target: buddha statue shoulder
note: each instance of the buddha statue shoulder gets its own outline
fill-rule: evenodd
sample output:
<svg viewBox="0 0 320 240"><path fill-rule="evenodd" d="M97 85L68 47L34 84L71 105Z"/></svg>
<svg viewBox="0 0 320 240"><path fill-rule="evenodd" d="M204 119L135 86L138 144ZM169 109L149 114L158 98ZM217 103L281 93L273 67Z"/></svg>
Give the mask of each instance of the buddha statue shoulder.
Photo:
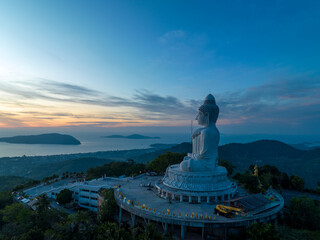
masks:
<svg viewBox="0 0 320 240"><path fill-rule="evenodd" d="M192 138L192 153L189 153L180 164L178 168L182 171L193 172L204 172L213 171L217 168L218 148L220 134L216 126L216 122L219 114L219 108L216 104L215 99L210 93L205 99L203 105L199 106L198 113L196 119L202 127L198 129L193 133Z"/></svg>

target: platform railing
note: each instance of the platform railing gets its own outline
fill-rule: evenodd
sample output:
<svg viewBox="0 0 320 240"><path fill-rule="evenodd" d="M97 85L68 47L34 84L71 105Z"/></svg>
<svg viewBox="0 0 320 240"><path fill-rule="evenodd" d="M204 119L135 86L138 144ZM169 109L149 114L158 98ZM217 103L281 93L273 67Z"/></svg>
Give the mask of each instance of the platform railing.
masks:
<svg viewBox="0 0 320 240"><path fill-rule="evenodd" d="M175 212L173 213L169 211L165 210L160 211L158 210L154 212L152 207L149 211L149 207L143 208L140 204L136 206L135 202L128 199L122 194L122 197L118 189L115 193L114 192L116 201L120 207L122 207L130 212L135 213L133 214L141 215L141 214L162 219L165 218L174 220L193 221L208 223L208 222L215 223L236 222L241 222L246 220L253 221L260 219L271 217L281 211L283 207L284 203L283 199L280 194L276 193L279 198L279 205L273 209L267 212L256 215L245 216L241 216L233 218L227 218L227 220L223 220L215 218L216 214L201 216L199 213L196 218L196 214L182 214L180 215ZM266 206L265 210L269 209Z"/></svg>

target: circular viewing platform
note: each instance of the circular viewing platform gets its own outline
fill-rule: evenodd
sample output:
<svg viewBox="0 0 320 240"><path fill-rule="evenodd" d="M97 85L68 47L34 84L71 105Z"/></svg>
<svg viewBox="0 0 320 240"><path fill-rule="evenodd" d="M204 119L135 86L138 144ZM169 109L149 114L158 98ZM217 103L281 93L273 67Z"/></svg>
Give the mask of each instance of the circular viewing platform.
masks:
<svg viewBox="0 0 320 240"><path fill-rule="evenodd" d="M119 207L136 216L137 216L154 221L173 224L198 227L208 226L204 224L207 224L215 228L219 226L234 226L232 227L247 226L254 221L263 222L267 222L276 219L278 214L282 210L284 202L282 196L276 192L272 192L272 201L266 196L261 195L260 198L266 199L263 205L258 197L255 201L253 197L251 200L260 207L253 210L244 211L244 214L230 218L215 213L217 203L213 203L191 204L185 201L181 202L177 199L174 200L159 198L157 191L152 187L159 181L159 177L142 176L140 177L129 181L121 186L121 188L115 191L115 195L116 201ZM236 201L233 199L231 200L226 200L222 203L221 200L218 204L228 204L229 201ZM242 197L238 199L241 201Z"/></svg>

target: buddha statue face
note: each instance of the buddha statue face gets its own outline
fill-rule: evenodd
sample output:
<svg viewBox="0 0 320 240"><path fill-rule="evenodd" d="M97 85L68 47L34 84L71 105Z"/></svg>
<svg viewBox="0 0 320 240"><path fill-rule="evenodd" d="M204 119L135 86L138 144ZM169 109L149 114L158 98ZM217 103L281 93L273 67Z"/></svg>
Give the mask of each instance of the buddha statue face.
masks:
<svg viewBox="0 0 320 240"><path fill-rule="evenodd" d="M198 113L196 117L196 121L197 120L199 125L204 126L208 126L209 121L208 117L209 118L208 114L206 113L201 112L203 111L198 111Z"/></svg>

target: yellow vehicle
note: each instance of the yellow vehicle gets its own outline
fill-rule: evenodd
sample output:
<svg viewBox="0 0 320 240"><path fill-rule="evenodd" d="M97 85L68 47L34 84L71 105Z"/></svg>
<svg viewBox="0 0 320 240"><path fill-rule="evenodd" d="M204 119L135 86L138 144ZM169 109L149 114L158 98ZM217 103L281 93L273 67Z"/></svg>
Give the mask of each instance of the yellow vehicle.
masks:
<svg viewBox="0 0 320 240"><path fill-rule="evenodd" d="M242 209L241 208L237 208L229 206L221 205L216 205L215 213L221 215L225 216L226 217L234 217L238 215L243 215L244 213Z"/></svg>

